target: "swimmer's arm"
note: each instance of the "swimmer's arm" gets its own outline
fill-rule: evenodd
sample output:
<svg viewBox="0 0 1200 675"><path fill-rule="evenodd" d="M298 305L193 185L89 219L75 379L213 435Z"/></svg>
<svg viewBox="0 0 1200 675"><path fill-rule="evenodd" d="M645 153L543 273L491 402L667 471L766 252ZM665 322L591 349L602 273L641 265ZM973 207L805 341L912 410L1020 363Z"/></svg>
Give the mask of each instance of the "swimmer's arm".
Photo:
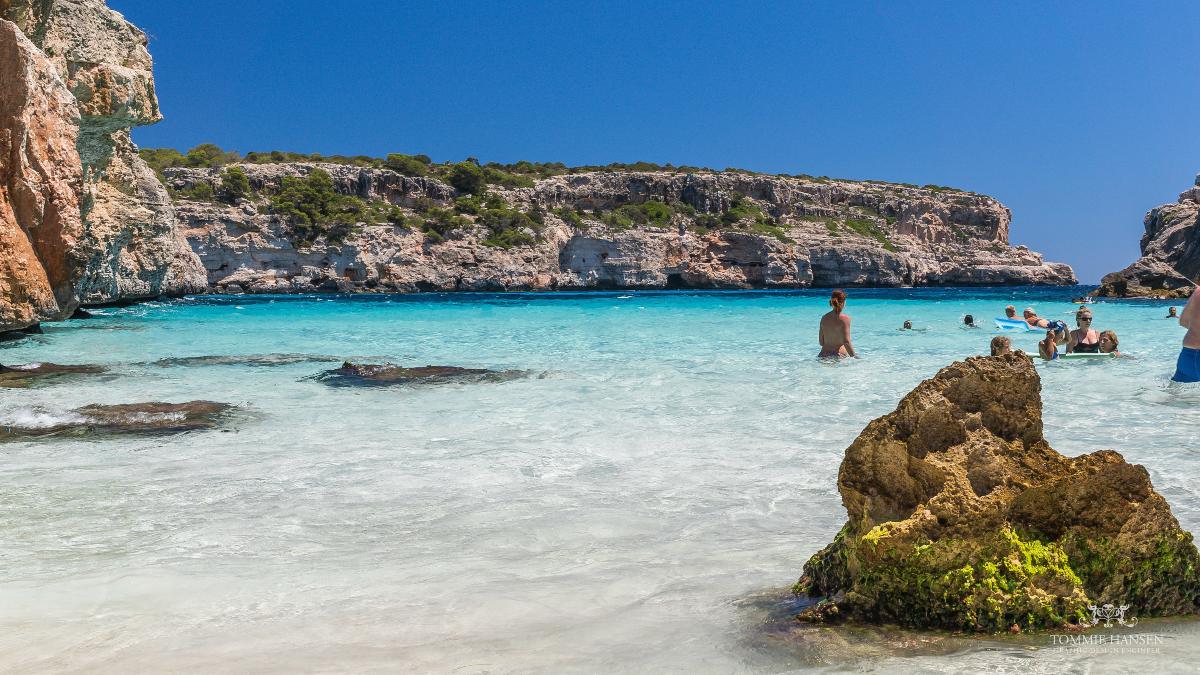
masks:
<svg viewBox="0 0 1200 675"><path fill-rule="evenodd" d="M843 342L848 355L857 359L857 356L851 342L851 335L850 326L851 320L849 316L844 316L842 321L843 333Z"/></svg>

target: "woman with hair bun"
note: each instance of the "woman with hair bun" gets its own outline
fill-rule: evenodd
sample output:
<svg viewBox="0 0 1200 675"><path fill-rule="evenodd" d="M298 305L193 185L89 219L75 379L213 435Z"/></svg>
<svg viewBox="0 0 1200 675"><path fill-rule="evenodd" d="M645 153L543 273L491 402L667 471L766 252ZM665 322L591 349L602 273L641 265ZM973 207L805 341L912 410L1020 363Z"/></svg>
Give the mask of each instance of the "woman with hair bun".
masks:
<svg viewBox="0 0 1200 675"><path fill-rule="evenodd" d="M821 318L819 330L819 340L821 348L820 357L833 357L840 358L846 356L857 357L851 342L851 318L847 315L842 313L846 302L846 294L841 290L833 290L829 303L832 309Z"/></svg>

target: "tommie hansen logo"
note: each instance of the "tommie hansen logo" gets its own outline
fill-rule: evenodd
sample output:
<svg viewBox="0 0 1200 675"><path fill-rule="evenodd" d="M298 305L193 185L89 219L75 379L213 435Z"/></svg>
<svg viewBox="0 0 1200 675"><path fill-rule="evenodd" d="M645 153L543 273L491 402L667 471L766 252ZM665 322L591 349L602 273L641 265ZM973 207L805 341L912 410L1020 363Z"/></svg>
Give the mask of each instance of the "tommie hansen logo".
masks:
<svg viewBox="0 0 1200 675"><path fill-rule="evenodd" d="M1105 628L1112 628L1115 622L1119 625L1127 627L1137 626L1138 621L1136 617L1126 617L1126 612L1130 609L1130 605L1116 605L1107 603L1100 605L1087 605L1091 612L1090 625L1095 626L1103 623Z"/></svg>

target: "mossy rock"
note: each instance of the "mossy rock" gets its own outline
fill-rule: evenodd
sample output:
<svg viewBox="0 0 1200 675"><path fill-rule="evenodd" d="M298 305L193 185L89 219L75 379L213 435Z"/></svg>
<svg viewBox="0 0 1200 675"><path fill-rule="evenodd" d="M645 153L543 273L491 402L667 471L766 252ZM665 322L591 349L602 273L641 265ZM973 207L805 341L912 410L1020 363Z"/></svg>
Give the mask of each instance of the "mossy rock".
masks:
<svg viewBox="0 0 1200 675"><path fill-rule="evenodd" d="M839 487L850 518L831 543L809 559L795 593L825 600L800 615L805 620L852 620L958 630L996 632L1018 625L1024 630L1050 629L1087 619L1089 605L1120 604L1142 617L1195 614L1200 610L1200 557L1189 533L1182 530L1164 499L1154 491L1146 470L1107 450L1069 459L1055 452L1042 438L1040 382L1031 360L1020 353L958 362L916 387L892 413L871 422L848 449L839 474Z"/></svg>

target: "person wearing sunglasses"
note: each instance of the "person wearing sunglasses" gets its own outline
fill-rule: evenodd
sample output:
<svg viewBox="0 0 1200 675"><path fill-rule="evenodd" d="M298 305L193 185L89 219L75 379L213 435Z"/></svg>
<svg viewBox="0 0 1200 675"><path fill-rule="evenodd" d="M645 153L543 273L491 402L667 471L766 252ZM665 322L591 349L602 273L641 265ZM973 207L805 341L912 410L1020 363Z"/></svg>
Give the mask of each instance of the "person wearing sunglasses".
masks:
<svg viewBox="0 0 1200 675"><path fill-rule="evenodd" d="M1091 311L1082 307L1076 314L1077 329L1070 331L1068 345L1068 353L1100 353L1100 333L1092 327L1093 317Z"/></svg>

